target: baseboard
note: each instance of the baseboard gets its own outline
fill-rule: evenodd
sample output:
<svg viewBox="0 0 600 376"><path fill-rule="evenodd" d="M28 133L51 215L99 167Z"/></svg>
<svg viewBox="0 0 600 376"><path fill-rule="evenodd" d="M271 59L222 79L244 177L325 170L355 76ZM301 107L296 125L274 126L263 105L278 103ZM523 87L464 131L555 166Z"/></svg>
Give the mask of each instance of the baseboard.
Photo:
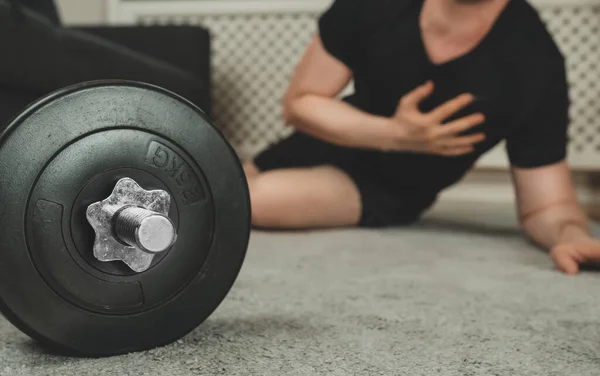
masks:
<svg viewBox="0 0 600 376"><path fill-rule="evenodd" d="M452 187L444 191L440 196L440 201L446 201L459 202L467 204L476 204L478 203L515 205L515 195L513 186L509 176L506 172L499 171L497 172L477 172L473 173L463 181ZM577 198L586 211L593 213L592 215L600 217L600 189L596 186L590 184L585 176L579 176L576 180Z"/></svg>

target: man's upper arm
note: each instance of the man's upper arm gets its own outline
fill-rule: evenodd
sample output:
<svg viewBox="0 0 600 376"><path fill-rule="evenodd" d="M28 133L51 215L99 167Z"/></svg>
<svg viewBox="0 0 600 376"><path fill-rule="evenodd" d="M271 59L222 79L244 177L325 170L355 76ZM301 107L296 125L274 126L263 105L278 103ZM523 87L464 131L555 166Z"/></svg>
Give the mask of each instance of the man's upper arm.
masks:
<svg viewBox="0 0 600 376"><path fill-rule="evenodd" d="M374 0L335 0L331 5L318 19L318 32L322 46L329 54L351 69L355 68L361 56L359 49L361 34L361 14L364 10L363 3L367 4Z"/></svg>
<svg viewBox="0 0 600 376"><path fill-rule="evenodd" d="M306 94L313 94L330 97L336 96L347 86L352 77L358 56L358 46L359 34L357 21L360 14L359 7L364 0L335 0L331 5L318 19L318 30L296 68L286 95L287 100Z"/></svg>
<svg viewBox="0 0 600 376"><path fill-rule="evenodd" d="M546 52L543 58L537 57L531 61L544 62L544 64L523 64L524 69L520 83L520 89L516 94L521 100L520 108L511 125L512 129L506 140L506 148L511 165L520 217L524 218L547 207L576 201L575 192L566 159L567 155L570 100L564 58L557 52Z"/></svg>
<svg viewBox="0 0 600 376"><path fill-rule="evenodd" d="M340 93L348 84L352 78L352 70L325 50L318 34L313 37L313 38L307 49L296 67L286 94L286 100L291 100L300 96L308 94L330 97L334 97Z"/></svg>
<svg viewBox="0 0 600 376"><path fill-rule="evenodd" d="M544 58L536 58L535 61L541 60L545 64L522 64L527 67L527 71L523 71L517 87L514 94L520 101L518 112L514 115L514 123L510 125L512 129L506 139L506 146L509 159L513 167L524 168L533 168L547 166L557 163L565 159L567 155L569 116L569 92L564 59L557 53L553 53Z"/></svg>

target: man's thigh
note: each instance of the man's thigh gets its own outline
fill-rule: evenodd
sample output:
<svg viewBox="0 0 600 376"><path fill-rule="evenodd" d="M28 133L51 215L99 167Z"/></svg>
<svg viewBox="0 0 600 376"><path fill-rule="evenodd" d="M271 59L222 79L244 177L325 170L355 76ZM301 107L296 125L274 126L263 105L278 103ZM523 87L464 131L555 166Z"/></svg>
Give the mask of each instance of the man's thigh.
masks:
<svg viewBox="0 0 600 376"><path fill-rule="evenodd" d="M272 170L261 173L254 173L255 167L250 163L246 163L245 169L248 177L252 207L253 224L260 227L279 228L313 228L354 226L358 224L361 216L361 203L360 194L356 185L349 175L335 166L322 166L299 168L285 168Z"/></svg>
<svg viewBox="0 0 600 376"><path fill-rule="evenodd" d="M357 205L360 209L358 222L352 216L352 224L357 224L361 227L384 227L410 224L416 221L424 210L432 203L435 197L424 194L421 190L407 189L390 184L389 180L377 175L382 166L377 166L381 159L381 155L363 150L356 150L337 146L308 136L300 133L296 133L274 144L255 158L252 165L246 164L246 171L252 173L261 172L260 177L266 172L284 170L296 171L302 169L329 166L334 168L345 176L352 185L358 199ZM315 189L325 187L314 179L304 181L300 178L293 180L299 187L310 183L314 185ZM343 202L345 196L341 195L339 202ZM322 177L318 172L314 177ZM290 189L300 189L291 185ZM325 193L322 197L329 197Z"/></svg>

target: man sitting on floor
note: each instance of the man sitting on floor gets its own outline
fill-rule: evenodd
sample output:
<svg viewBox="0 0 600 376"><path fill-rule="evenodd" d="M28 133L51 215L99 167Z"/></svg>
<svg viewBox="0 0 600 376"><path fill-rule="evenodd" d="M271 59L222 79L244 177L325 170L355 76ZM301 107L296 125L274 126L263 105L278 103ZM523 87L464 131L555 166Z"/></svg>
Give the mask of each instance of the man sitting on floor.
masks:
<svg viewBox="0 0 600 376"><path fill-rule="evenodd" d="M524 0L336 0L319 20L319 30L298 65L285 98L284 112L286 121L296 127L297 132L266 150L244 166L250 185L254 225L262 227L306 228L344 226L382 227L406 224L416 221L434 202L442 190L458 182L471 168L480 156L505 139L511 164L520 221L527 235L540 245L549 249L556 264L564 273L575 274L583 263L600 261L600 243L589 234L587 217L577 202L566 158L569 103L564 59L534 8ZM340 101L336 98L352 79L356 93Z"/></svg>

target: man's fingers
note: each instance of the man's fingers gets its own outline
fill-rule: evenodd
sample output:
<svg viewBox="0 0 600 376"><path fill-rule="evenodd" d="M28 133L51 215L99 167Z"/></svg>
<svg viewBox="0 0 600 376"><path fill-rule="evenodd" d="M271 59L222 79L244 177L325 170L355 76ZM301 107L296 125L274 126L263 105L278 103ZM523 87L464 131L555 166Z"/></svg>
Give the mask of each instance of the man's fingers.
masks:
<svg viewBox="0 0 600 376"><path fill-rule="evenodd" d="M402 97L400 104L403 109L417 109L419 104L433 92L434 87L433 82L429 81L424 84L416 88L412 91Z"/></svg>
<svg viewBox="0 0 600 376"><path fill-rule="evenodd" d="M443 121L462 109L469 105L474 99L473 95L466 93L467 94L462 94L444 103L428 113L428 117L432 118L434 122L438 123L442 123Z"/></svg>
<svg viewBox="0 0 600 376"><path fill-rule="evenodd" d="M454 121L438 127L437 135L442 137L454 135L459 134L476 126L482 124L485 120L485 116L479 112L475 114L471 115L458 119Z"/></svg>
<svg viewBox="0 0 600 376"><path fill-rule="evenodd" d="M580 265L583 264L597 265L600 264L600 242L585 241L587 242L576 243L574 244L575 252L576 257Z"/></svg>
<svg viewBox="0 0 600 376"><path fill-rule="evenodd" d="M575 254L575 249L570 245L566 246L559 246L551 250L551 256L554 262L558 269L565 273L571 275L576 275L579 271L579 264L577 258Z"/></svg>
<svg viewBox="0 0 600 376"><path fill-rule="evenodd" d="M559 269L567 274L577 274L580 269L580 265L591 264L596 264L600 263L600 242L596 241L583 241L569 244L562 244L555 247L551 250L551 257Z"/></svg>

